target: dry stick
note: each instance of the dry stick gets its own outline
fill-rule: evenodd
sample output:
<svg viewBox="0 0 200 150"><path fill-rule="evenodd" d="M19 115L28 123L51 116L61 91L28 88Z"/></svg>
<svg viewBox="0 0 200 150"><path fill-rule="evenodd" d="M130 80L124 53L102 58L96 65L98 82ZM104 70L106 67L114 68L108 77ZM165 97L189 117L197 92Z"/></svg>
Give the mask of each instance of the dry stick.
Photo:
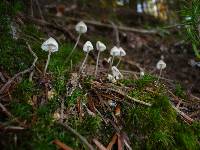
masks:
<svg viewBox="0 0 200 150"><path fill-rule="evenodd" d="M30 74L29 76L29 80L31 83L34 73L34 69L33 69Z"/></svg>
<svg viewBox="0 0 200 150"><path fill-rule="evenodd" d="M3 113L4 112L8 117L13 118L13 120L20 124L21 126L22 124L23 123L19 121L17 117L16 119L6 108L2 103L0 103L0 107Z"/></svg>
<svg viewBox="0 0 200 150"><path fill-rule="evenodd" d="M194 120L187 115L183 112L181 111L172 104L171 103L172 107L172 109L173 107L175 111L184 118L188 121L190 122L188 123L193 123Z"/></svg>
<svg viewBox="0 0 200 150"><path fill-rule="evenodd" d="M100 54L100 51L98 51L98 54L96 63L95 76L96 77L97 76L98 66Z"/></svg>
<svg viewBox="0 0 200 150"><path fill-rule="evenodd" d="M112 150L113 145L115 144L118 137L117 138L117 134L115 134L112 138L110 142L107 147L107 150Z"/></svg>
<svg viewBox="0 0 200 150"><path fill-rule="evenodd" d="M109 24L105 24L97 21L91 20L84 20L71 17L62 17L57 19L61 19L67 21L71 21L69 20L73 21L78 22L82 20L83 21L88 24L101 27L109 28L113 29L113 26ZM159 34L159 31L157 30L149 30L141 29L130 27L121 26L117 26L117 29L123 31L133 32L145 34ZM54 15L53 15L54 17L56 16Z"/></svg>
<svg viewBox="0 0 200 150"><path fill-rule="evenodd" d="M24 127L16 126L7 126L9 127L5 127L4 130L24 130L25 128Z"/></svg>
<svg viewBox="0 0 200 150"><path fill-rule="evenodd" d="M12 114L5 108L3 104L0 103L0 107L2 110L8 117L12 117Z"/></svg>
<svg viewBox="0 0 200 150"><path fill-rule="evenodd" d="M3 80L1 81L5 83L6 81L6 80L2 73L0 71L0 79Z"/></svg>
<svg viewBox="0 0 200 150"><path fill-rule="evenodd" d="M10 85L15 79L21 75L25 75L24 74L29 72L33 70L37 61L38 57L36 55L32 50L29 44L26 42L27 45L30 52L34 57L35 58L31 66L32 67L30 67L27 69L16 74L6 82L2 88L0 90L0 94L4 94L3 93Z"/></svg>
<svg viewBox="0 0 200 150"><path fill-rule="evenodd" d="M49 49L48 57L45 67L43 74L45 75L46 73L47 68L49 64L51 53L51 51Z"/></svg>
<svg viewBox="0 0 200 150"><path fill-rule="evenodd" d="M134 101L135 102L148 106L152 106L152 104L142 101L139 100L129 96L126 94L121 92L114 89L109 89L112 91L120 94L123 95L123 96L128 98L129 99Z"/></svg>
<svg viewBox="0 0 200 150"><path fill-rule="evenodd" d="M101 143L96 139L95 138L92 140L98 148L100 150L107 150L107 148Z"/></svg>
<svg viewBox="0 0 200 150"><path fill-rule="evenodd" d="M53 144L57 145L57 146L63 150L73 150L73 149L60 141L60 140L57 139L53 141Z"/></svg>
<svg viewBox="0 0 200 150"><path fill-rule="evenodd" d="M59 122L57 123L63 126L63 127L71 132L79 138L83 143L87 145L90 150L95 150L91 144L89 144L89 143L85 138L72 128L66 124L62 123L63 122Z"/></svg>

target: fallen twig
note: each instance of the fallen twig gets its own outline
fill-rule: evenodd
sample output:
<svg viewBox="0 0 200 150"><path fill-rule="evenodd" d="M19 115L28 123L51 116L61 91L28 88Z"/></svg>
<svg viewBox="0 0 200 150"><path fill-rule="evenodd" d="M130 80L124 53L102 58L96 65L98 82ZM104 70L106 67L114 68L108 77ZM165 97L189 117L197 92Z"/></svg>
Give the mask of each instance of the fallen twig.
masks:
<svg viewBox="0 0 200 150"><path fill-rule="evenodd" d="M10 131L20 131L26 129L24 127L16 126L8 126L3 128L5 129L3 130Z"/></svg>
<svg viewBox="0 0 200 150"><path fill-rule="evenodd" d="M30 67L27 69L16 74L6 82L2 88L0 90L0 94L3 94L6 89L8 89L13 81L20 76L25 74L33 70L33 68L34 68L38 58L34 52L32 50L29 44L26 42L27 45L30 52L34 57L35 58L31 66L32 67Z"/></svg>
<svg viewBox="0 0 200 150"><path fill-rule="evenodd" d="M3 80L1 81L5 83L6 81L6 80L2 73L0 71L0 79Z"/></svg>
<svg viewBox="0 0 200 150"><path fill-rule="evenodd" d="M93 141L98 148L100 150L107 150L107 148L105 148L105 146L98 141L98 140L94 138Z"/></svg>
<svg viewBox="0 0 200 150"><path fill-rule="evenodd" d="M181 111L172 104L171 104L173 109L180 115L189 123L191 123L189 124L193 123L194 120L187 115L183 112Z"/></svg>
<svg viewBox="0 0 200 150"><path fill-rule="evenodd" d="M63 127L71 132L75 135L86 145L87 145L90 150L95 150L91 144L89 144L89 143L85 138L72 128L66 124L61 122L59 122L57 123L63 126Z"/></svg>
<svg viewBox="0 0 200 150"><path fill-rule="evenodd" d="M19 118L15 118L7 109L2 103L0 103L0 107L3 113L5 113L8 117L13 119L13 121L15 121L21 125L19 126L24 126L24 124L17 119Z"/></svg>
<svg viewBox="0 0 200 150"><path fill-rule="evenodd" d="M119 94L129 99L134 101L135 102L148 106L152 106L152 104L139 100L129 96L129 95L126 94L120 91L118 91L114 89L109 88L109 90L110 90Z"/></svg>
<svg viewBox="0 0 200 150"><path fill-rule="evenodd" d="M107 147L107 150L112 150L113 145L115 144L118 137L117 138L117 134L115 134L112 138L110 142Z"/></svg>
<svg viewBox="0 0 200 150"><path fill-rule="evenodd" d="M4 105L0 103L0 107L3 112L9 117L12 117L12 115L6 108L5 106L4 108Z"/></svg>
<svg viewBox="0 0 200 150"><path fill-rule="evenodd" d="M57 145L60 149L65 150L73 150L73 149L60 141L60 140L57 139L53 141L53 144Z"/></svg>
<svg viewBox="0 0 200 150"><path fill-rule="evenodd" d="M91 20L87 20L79 19L71 17L61 17L57 19L67 20L65 21L71 21L69 20L79 22L81 20L88 24L96 26L108 28L112 28L113 30L113 25L109 24L105 24L97 21ZM116 26L118 30L132 32L140 33L145 34L157 34L160 33L156 30L149 30L141 29L130 27L120 26ZM52 14L51 16L53 16Z"/></svg>

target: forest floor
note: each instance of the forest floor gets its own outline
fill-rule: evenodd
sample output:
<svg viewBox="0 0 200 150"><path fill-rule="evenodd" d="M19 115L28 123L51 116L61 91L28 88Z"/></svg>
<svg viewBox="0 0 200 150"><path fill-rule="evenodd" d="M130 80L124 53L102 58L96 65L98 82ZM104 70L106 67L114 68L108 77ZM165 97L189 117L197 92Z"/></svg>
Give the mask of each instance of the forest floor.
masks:
<svg viewBox="0 0 200 150"><path fill-rule="evenodd" d="M2 26L0 59L0 106L1 110L0 129L0 145L5 149L54 149L58 147L65 150L74 149L124 149L168 149L198 149L200 140L200 86L199 68L192 65L195 59L189 43L182 39L182 30L176 27L169 29L146 27L130 22L124 24L123 20L129 20L129 16L125 16L122 21L117 15L104 16L110 11L106 10L99 16L103 9L96 9L95 13L91 13L95 8L91 5L80 6L67 4L63 5L36 3L26 7L23 11L19 11L20 7L18 3L13 4L8 14L7 9L11 4L2 2L0 9L2 13L1 18ZM119 69L125 77L114 84L107 81L107 72L109 65L106 61L109 56L109 51L115 45L120 45L126 50L127 54L120 64ZM94 43L99 40L106 44L108 51L102 54L97 79L94 74L97 52L91 53L84 75L79 76L79 67L84 57L82 50L83 43L88 40ZM41 44L50 36L55 38L59 44L59 51L52 55L46 76L42 73L47 56L41 49ZM76 23L82 20L88 25L88 32L82 36L75 53L72 57L72 64L65 61L78 37L74 29ZM159 71L156 70L156 63L162 58L166 62L167 66L158 82ZM145 73L144 77L139 76L141 71ZM58 11L64 14L58 16ZM113 63L116 64L118 60Z"/></svg>

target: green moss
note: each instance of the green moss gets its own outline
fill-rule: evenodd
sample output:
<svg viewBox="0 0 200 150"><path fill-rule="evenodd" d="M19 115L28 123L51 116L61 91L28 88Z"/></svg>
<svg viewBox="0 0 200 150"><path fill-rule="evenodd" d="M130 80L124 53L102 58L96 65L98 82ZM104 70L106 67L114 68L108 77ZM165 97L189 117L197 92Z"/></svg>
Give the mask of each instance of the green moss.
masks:
<svg viewBox="0 0 200 150"><path fill-rule="evenodd" d="M34 83L29 81L30 80L25 80L27 79L23 80L20 84L19 83L13 92L13 96L17 99L21 101L26 101L26 102L31 99L31 98L37 91L37 90Z"/></svg>
<svg viewBox="0 0 200 150"><path fill-rule="evenodd" d="M186 94L183 89L181 85L180 84L176 84L175 91L175 95L181 98L185 99L186 98Z"/></svg>
<svg viewBox="0 0 200 150"><path fill-rule="evenodd" d="M10 104L11 111L13 115L14 113L15 117L21 118L19 119L30 121L33 111L33 110L32 106L26 103L27 102L22 102L14 101Z"/></svg>
<svg viewBox="0 0 200 150"><path fill-rule="evenodd" d="M156 79L154 76L146 74L147 75L145 75L141 78L140 79L135 81L136 86L139 88L143 88L143 87L148 85L154 82Z"/></svg>
<svg viewBox="0 0 200 150"><path fill-rule="evenodd" d="M137 80L131 79L126 79L119 81L122 83L126 86L134 86L141 89L142 88L152 83L156 80L156 77L155 77L151 75L145 74L145 75Z"/></svg>

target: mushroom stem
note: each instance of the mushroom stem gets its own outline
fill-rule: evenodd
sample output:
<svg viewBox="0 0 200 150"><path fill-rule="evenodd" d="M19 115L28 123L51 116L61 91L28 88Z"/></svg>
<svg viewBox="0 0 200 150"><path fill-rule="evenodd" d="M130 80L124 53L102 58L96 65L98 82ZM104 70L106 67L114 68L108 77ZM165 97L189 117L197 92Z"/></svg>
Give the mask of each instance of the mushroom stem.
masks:
<svg viewBox="0 0 200 150"><path fill-rule="evenodd" d="M46 71L49 64L51 53L51 51L49 49L48 57L44 70L44 76L46 73Z"/></svg>
<svg viewBox="0 0 200 150"><path fill-rule="evenodd" d="M82 73L84 65L88 57L89 51L86 53L86 56L81 66L79 73Z"/></svg>
<svg viewBox="0 0 200 150"><path fill-rule="evenodd" d="M109 68L108 72L109 72L113 64L114 60L114 57L116 56L112 56L112 58Z"/></svg>
<svg viewBox="0 0 200 150"><path fill-rule="evenodd" d="M96 63L95 76L96 77L97 76L98 66L100 54L100 52L99 50Z"/></svg>
<svg viewBox="0 0 200 150"><path fill-rule="evenodd" d="M117 67L118 67L121 61L122 57L120 56L119 60L116 66Z"/></svg>
<svg viewBox="0 0 200 150"><path fill-rule="evenodd" d="M77 46L80 40L81 34L80 32L77 39L77 40L71 52L68 56L66 60L66 64L69 60L69 59L73 53Z"/></svg>
<svg viewBox="0 0 200 150"><path fill-rule="evenodd" d="M156 85L158 85L159 80L161 77L162 72L162 68L161 67L160 72L158 78L156 82Z"/></svg>

